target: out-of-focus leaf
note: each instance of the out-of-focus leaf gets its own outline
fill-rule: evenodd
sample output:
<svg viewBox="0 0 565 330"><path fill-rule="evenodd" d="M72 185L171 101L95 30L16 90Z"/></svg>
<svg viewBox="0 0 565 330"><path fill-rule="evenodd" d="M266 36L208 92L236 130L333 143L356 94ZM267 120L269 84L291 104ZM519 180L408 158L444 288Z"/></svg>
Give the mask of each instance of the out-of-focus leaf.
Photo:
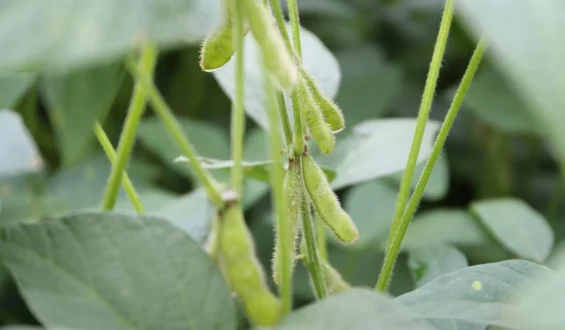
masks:
<svg viewBox="0 0 565 330"><path fill-rule="evenodd" d="M463 21L477 36L484 33L489 42L489 49L501 71L514 83L518 92L530 106L533 117L551 143L554 151L562 166L565 166L565 131L563 127L565 120L565 94L562 87L565 83L565 64L562 60L565 56L565 45L562 41L565 37L565 21L562 14L565 10L565 2L558 0L535 1L525 0L463 0L458 4Z"/></svg>
<svg viewBox="0 0 565 330"><path fill-rule="evenodd" d="M499 242L517 256L541 263L545 261L549 255L553 246L554 238L553 233L551 228L542 214L532 208L521 200L510 198L499 198L474 202L471 206L471 210L482 222L490 231Z"/></svg>
<svg viewBox="0 0 565 330"><path fill-rule="evenodd" d="M200 41L220 23L221 15L221 4L219 0L152 0L140 2L135 0L103 0L84 2L57 0L39 3L33 0L5 0L0 3L0 43L3 47L0 57L0 68L16 70L36 70L47 68L62 70L72 70L78 66L96 62L105 62L116 58L140 45L144 40L151 40L164 47Z"/></svg>
<svg viewBox="0 0 565 330"><path fill-rule="evenodd" d="M341 74L339 64L333 55L319 39L312 33L304 28L301 28L301 37L303 64L305 68L310 74L327 97L332 98L337 94L341 78ZM260 126L264 129L268 131L268 118L265 109L265 98L263 94L263 87L261 69L260 65L261 61L255 41L250 33L245 38L244 50L245 54L244 64L245 70L245 93L244 100L246 113ZM232 101L235 95L234 60L232 59L224 66L213 73L220 86ZM287 106L291 122L293 118L292 113L291 102L287 101ZM287 28L289 35L291 35L291 29L288 23Z"/></svg>
<svg viewBox="0 0 565 330"><path fill-rule="evenodd" d="M511 299L522 294L522 288L533 285L542 277L552 273L549 268L525 260L509 260L503 262L479 265L461 269L441 276L413 291L400 296L396 300L401 301L413 310L430 319L451 319L486 325L496 325L512 327L517 324L515 320L507 320L503 317L505 313L513 309Z"/></svg>
<svg viewBox="0 0 565 330"><path fill-rule="evenodd" d="M4 71L0 70L0 109L5 108L10 108L14 106L16 101L21 97L34 81L36 77L36 73L25 73Z"/></svg>
<svg viewBox="0 0 565 330"><path fill-rule="evenodd" d="M416 125L416 120L411 118L396 118L394 119L386 119L366 121L354 127L352 134L336 146L335 155L331 155L330 161L336 170L337 176L332 183L332 188L337 189L361 182L393 174L405 168ZM435 135L440 126L439 122L429 120L424 134L422 146L417 160L421 162L429 157Z"/></svg>
<svg viewBox="0 0 565 330"><path fill-rule="evenodd" d="M110 330L129 329L233 329L235 321L235 305L228 288L219 270L198 244L183 231L159 218L106 213L77 213L69 216L5 228L0 233L0 255L15 277L24 298L36 317L47 327L60 327L73 329L106 329Z"/></svg>
<svg viewBox="0 0 565 330"><path fill-rule="evenodd" d="M48 106L48 112L58 138L58 143L61 151L64 164L75 163L83 154L92 140L94 135L93 128L95 121L104 119L121 85L124 75L124 69L121 63L91 67L65 74L50 73L43 76L42 86Z"/></svg>
<svg viewBox="0 0 565 330"><path fill-rule="evenodd" d="M5 109L0 109L0 176L12 176L20 174L36 172L40 171L43 167L43 160L35 143L31 135L25 126L20 115L11 110Z"/></svg>
<svg viewBox="0 0 565 330"><path fill-rule="evenodd" d="M0 179L0 200L1 204L0 211L0 227L14 224L36 218L42 215L42 206L40 202L39 192L34 189L34 179L29 176L15 176L17 177L3 178Z"/></svg>

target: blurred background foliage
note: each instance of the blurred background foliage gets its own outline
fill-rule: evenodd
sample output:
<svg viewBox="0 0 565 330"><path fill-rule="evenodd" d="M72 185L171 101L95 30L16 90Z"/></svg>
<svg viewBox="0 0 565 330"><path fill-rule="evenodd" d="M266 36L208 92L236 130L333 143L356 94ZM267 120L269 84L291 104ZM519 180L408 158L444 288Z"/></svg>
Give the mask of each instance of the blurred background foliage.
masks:
<svg viewBox="0 0 565 330"><path fill-rule="evenodd" d="M488 58L482 65L463 106L406 240L405 250L394 271L393 294L406 292L421 284L429 273L444 273L452 268L519 257L544 263L552 250L565 236L563 193L557 164L543 138L543 129L533 117L529 104ZM38 173L0 177L0 226L86 209L99 207L110 165L90 130L93 119L103 119L103 127L116 146L132 90L132 80L118 61L83 69L64 75L0 71L0 108L10 108L19 113L42 157L44 166ZM314 33L334 54L341 69L341 81L336 100L344 111L348 127L377 118L416 117L442 10L444 0L299 0L302 26ZM183 226L198 240L204 241L211 212L187 165L173 160L180 154L157 119L148 111L138 130L138 138L128 171L148 213L167 217ZM198 65L199 47L195 44L163 52L160 56L155 77L157 84L201 156L219 160L229 160L230 101L212 74L202 72ZM360 229L361 237L355 245L345 247L329 236L329 253L331 262L354 285L373 287L380 269L401 173L344 186L337 192ZM474 47L474 40L456 16L442 68L436 97L431 114L432 119L442 121ZM266 269L270 269L273 235L268 184L248 176L245 183L246 218L255 236L258 250ZM0 323L35 323L18 293L8 273L0 268ZM244 160L256 163L267 160L264 132L252 121L248 119ZM306 303L313 299L305 269L298 267L295 283L297 305ZM18 126L18 121L3 114L0 134L2 139L16 139L16 133L7 136L8 129ZM533 229L538 231L533 248L519 242L520 235ZM2 162L28 151L15 142L11 154L2 155ZM132 208L122 193L117 209L130 212ZM507 218L507 223L492 225L492 214ZM229 171L219 168L213 173L226 182ZM31 152L25 162L41 165ZM554 234L545 227L546 218Z"/></svg>

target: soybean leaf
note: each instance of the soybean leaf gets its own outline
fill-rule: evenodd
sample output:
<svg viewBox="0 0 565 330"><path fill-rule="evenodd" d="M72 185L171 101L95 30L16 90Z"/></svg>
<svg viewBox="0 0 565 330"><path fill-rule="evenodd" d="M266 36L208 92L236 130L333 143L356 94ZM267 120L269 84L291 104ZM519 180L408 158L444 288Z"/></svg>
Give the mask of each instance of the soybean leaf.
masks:
<svg viewBox="0 0 565 330"><path fill-rule="evenodd" d="M29 221L37 218L41 216L43 211L43 207L40 202L40 192L34 189L35 178L28 176L17 176L6 178L0 178L0 200L1 204L0 211L0 227L15 224L24 221Z"/></svg>
<svg viewBox="0 0 565 330"><path fill-rule="evenodd" d="M16 102L26 91L34 81L36 77L36 73L30 73L14 72L4 71L0 70L0 109L5 108L10 108L14 106Z"/></svg>
<svg viewBox="0 0 565 330"><path fill-rule="evenodd" d="M395 203L398 193L397 189L390 186L382 180L373 180L355 186L348 191L344 201L344 206L359 229L359 237L355 243L347 246L348 248L365 249L370 247L377 246L384 240L389 231L394 214ZM332 235L333 242L338 242Z"/></svg>
<svg viewBox="0 0 565 330"><path fill-rule="evenodd" d="M492 233L497 241L513 253L520 257L532 260L540 263L546 260L550 253L553 246L554 238L552 230L543 215L522 201L514 198L499 198L487 200L478 201L471 204L471 210Z"/></svg>
<svg viewBox="0 0 565 330"><path fill-rule="evenodd" d="M541 277L553 273L549 268L524 260L509 260L501 262L479 265L461 269L441 276L413 291L400 296L396 299L425 317L438 320L451 319L486 325L496 325L512 327L516 324L514 320L506 320L503 315L514 309L510 299L521 295L523 287L531 286Z"/></svg>
<svg viewBox="0 0 565 330"><path fill-rule="evenodd" d="M121 85L124 75L123 65L117 63L94 66L64 74L56 73L50 73L43 76L42 87L48 107L48 112L56 133L64 164L69 164L77 162L89 145L93 138L93 128L95 121L104 119Z"/></svg>
<svg viewBox="0 0 565 330"><path fill-rule="evenodd" d="M327 48L313 33L302 27L300 29L301 37L303 66L310 74L327 97L332 98L336 96L339 86L341 78L341 74L339 64L333 55ZM250 33L245 37L244 44L244 51L245 55L244 62L245 89L244 102L246 112L257 124L265 130L269 128L265 104L266 101L263 92L263 87L261 69L260 65L261 61L255 41ZM229 98L233 100L235 96L234 59L232 58L227 64L212 73L220 86ZM287 108L292 123L292 111L291 102L287 101ZM286 23L287 31L291 36L291 29L290 24Z"/></svg>
<svg viewBox="0 0 565 330"><path fill-rule="evenodd" d="M310 305L291 314L283 320L275 329L280 330L342 330L346 329L353 330L365 330L369 325L372 330L417 330L432 329L427 322L419 319L417 314L413 313L409 310L389 297L364 289L355 288L341 294L327 298L315 304Z"/></svg>
<svg viewBox="0 0 565 330"><path fill-rule="evenodd" d="M188 42L199 42L220 23L221 5L220 0L152 0L141 2L134 0L106 0L83 2L64 0L55 0L48 3L31 0L5 0L0 3L0 33L3 50L0 56L0 67L15 70L38 70L44 68L63 70L72 70L82 65L110 61L133 49L146 39L156 42L163 47L178 46Z"/></svg>
<svg viewBox="0 0 565 330"><path fill-rule="evenodd" d="M12 325L8 326L0 327L0 330L42 330L43 328L31 326L19 325ZM58 329L53 329L56 330Z"/></svg>
<svg viewBox="0 0 565 330"><path fill-rule="evenodd" d="M159 218L106 213L80 213L35 223L4 228L0 236L0 254L15 277L25 301L44 326L89 329L234 329L235 312L233 300L220 272L197 243L181 230Z"/></svg>
<svg viewBox="0 0 565 330"><path fill-rule="evenodd" d="M353 128L353 132L342 143L336 147L335 155L330 158L338 175L332 183L332 188L337 189L361 182L392 174L404 169L406 164L416 125L416 120L411 118L396 118L394 119L383 119L366 121ZM418 158L418 162L422 162L429 157L435 135L440 125L438 121L429 121L426 127L420 152Z"/></svg>
<svg viewBox="0 0 565 330"><path fill-rule="evenodd" d="M0 163L0 176L12 176L20 174L38 172L43 168L43 160L35 143L31 135L25 126L20 115L11 110L5 109L0 109L0 159L3 159Z"/></svg>
<svg viewBox="0 0 565 330"><path fill-rule="evenodd" d="M484 33L489 41L490 51L502 71L515 84L518 93L524 95L532 110L532 114L549 140L561 165L565 167L565 132L562 127L565 120L565 95L562 91L562 87L565 83L565 68L562 60L565 56L565 45L562 41L565 36L565 21L562 14L565 10L565 2L558 0L537 1L523 0L464 0L459 3L464 23L477 35Z"/></svg>

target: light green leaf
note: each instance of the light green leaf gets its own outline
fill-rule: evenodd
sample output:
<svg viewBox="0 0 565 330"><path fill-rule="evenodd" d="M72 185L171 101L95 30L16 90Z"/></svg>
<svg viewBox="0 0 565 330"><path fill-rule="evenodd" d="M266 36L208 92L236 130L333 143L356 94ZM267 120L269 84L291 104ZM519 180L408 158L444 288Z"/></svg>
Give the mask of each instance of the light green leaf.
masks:
<svg viewBox="0 0 565 330"><path fill-rule="evenodd" d="M565 94L562 86L565 86L565 65L562 59L565 58L565 45L562 41L565 37L565 21L562 14L565 10L565 2L558 0L533 1L529 0L462 0L459 4L463 21L477 35L484 33L489 42L489 49L497 64L506 76L512 80L517 89L518 94L523 95L528 103L536 120L549 140L562 166L565 166L565 131L563 127L565 120Z"/></svg>
<svg viewBox="0 0 565 330"><path fill-rule="evenodd" d="M470 209L492 233L497 241L517 256L541 263L546 260L550 253L554 242L554 238L552 230L543 215L522 201L514 198L499 198L487 200L479 201L472 203Z"/></svg>
<svg viewBox="0 0 565 330"><path fill-rule="evenodd" d="M64 164L76 163L84 153L92 141L94 135L93 128L95 121L104 119L121 85L125 71L120 63L91 67L65 74L51 73L44 76L42 80L43 94L47 103L48 111L52 124L56 133Z"/></svg>
<svg viewBox="0 0 565 330"><path fill-rule="evenodd" d="M9 108L13 107L18 100L26 91L31 85L34 81L36 77L36 73L25 73L4 71L0 70L0 109L5 108Z"/></svg>
<svg viewBox="0 0 565 330"><path fill-rule="evenodd" d="M400 296L396 299L424 317L439 320L444 319L465 321L478 324L507 326L511 327L516 324L515 320L506 320L503 316L514 308L510 301L513 297L518 296L522 293L522 288L535 284L539 278L552 272L549 268L524 260L509 260L503 262L479 265L461 269L441 276L413 291Z"/></svg>
<svg viewBox="0 0 565 330"><path fill-rule="evenodd" d="M330 297L294 312L284 319L275 329L280 330L366 330L369 324L371 330L433 330L425 321L418 319L417 315L387 296L368 290L354 288L341 294Z"/></svg>
<svg viewBox="0 0 565 330"><path fill-rule="evenodd" d="M359 238L351 245L347 245L347 248L363 249L378 246L386 240L394 214L394 211L398 190L390 186L382 180L373 180L355 186L348 191L344 199L344 206L359 230ZM334 236L330 236L335 243L340 242Z"/></svg>
<svg viewBox="0 0 565 330"><path fill-rule="evenodd" d="M301 27L301 35L303 66L310 74L327 97L332 98L336 96L339 86L341 78L341 74L339 64L333 55L321 41L311 32ZM263 87L261 69L260 65L261 61L256 44L251 34L248 34L245 38L244 50L245 54L244 64L245 70L245 90L244 103L247 114L260 126L265 130L268 130L268 118L265 109L265 98L263 94ZM233 100L235 96L234 62L233 58L224 66L213 73L220 86L229 98ZM291 104L287 97L287 109L289 112L291 123L293 118ZM291 35L291 31L290 24L286 24L289 35Z"/></svg>
<svg viewBox="0 0 565 330"><path fill-rule="evenodd" d="M402 246L408 249L417 249L432 246L439 244L448 244L462 247L466 246L475 247L483 245L489 242L490 238L483 231L470 214L463 210L453 209L435 209L418 214L414 219L409 228Z"/></svg>
<svg viewBox="0 0 565 330"><path fill-rule="evenodd" d="M31 135L25 126L20 115L11 110L5 109L0 109L0 160L0 176L12 176L27 173L39 172L43 167L43 160L35 143Z"/></svg>
<svg viewBox="0 0 565 330"><path fill-rule="evenodd" d="M38 2L34 0L5 0L0 3L0 34L2 38L3 50L0 55L0 68L15 70L38 70L44 68L72 70L79 66L96 62L106 62L116 58L137 47L145 40L155 41L162 47L179 46L188 42L196 42L201 40L219 24L221 15L221 4L219 0L152 0L140 2L135 0L103 0L80 2L65 0L53 0L48 2Z"/></svg>
<svg viewBox="0 0 565 330"><path fill-rule="evenodd" d="M336 147L335 155L331 158L337 173L337 177L332 183L332 188L337 189L361 182L392 174L404 169L406 164L416 125L416 120L411 118L395 118L366 121L353 128L352 134ZM434 121L429 121L424 134L422 146L418 158L418 163L426 160L431 152L433 141L441 123Z"/></svg>
<svg viewBox="0 0 565 330"><path fill-rule="evenodd" d="M88 330L155 329L220 329L233 330L235 325L235 306L229 290L219 271L199 245L182 230L158 218L106 213L80 213L37 223L14 226L3 229L0 237L0 254L15 277L27 304L40 321L47 327L64 327Z"/></svg>

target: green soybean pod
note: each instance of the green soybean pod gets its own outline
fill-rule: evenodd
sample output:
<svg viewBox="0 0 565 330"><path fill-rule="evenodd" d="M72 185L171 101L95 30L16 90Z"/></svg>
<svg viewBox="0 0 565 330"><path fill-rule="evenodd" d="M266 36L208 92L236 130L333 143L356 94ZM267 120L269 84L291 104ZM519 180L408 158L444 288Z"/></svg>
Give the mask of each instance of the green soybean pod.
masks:
<svg viewBox="0 0 565 330"><path fill-rule="evenodd" d="M230 60L234 53L233 38L233 32L234 30L231 3L234 0L223 0L222 5L223 5L224 19L222 25L211 35L206 38L202 44L200 56L200 66L203 71L210 72L214 71L222 67Z"/></svg>
<svg viewBox="0 0 565 330"><path fill-rule="evenodd" d="M327 154L333 152L335 145L335 138L329 126L323 117L322 112L318 104L312 96L312 94L304 79L301 79L294 92L297 93L297 97L299 104L299 109L304 118L310 133L316 142L322 153Z"/></svg>
<svg viewBox="0 0 565 330"><path fill-rule="evenodd" d="M324 173L311 156L307 154L302 157L302 167L304 182L310 198L318 214L327 226L332 230L336 237L345 243L353 243L359 236L358 230L351 218L342 208L340 203L332 189Z"/></svg>
<svg viewBox="0 0 565 330"><path fill-rule="evenodd" d="M217 261L219 252L219 239L218 239L220 227L219 220L217 215L212 222L211 229L206 241L205 245L205 249L208 254L212 260Z"/></svg>
<svg viewBox="0 0 565 330"><path fill-rule="evenodd" d="M312 96L315 101L319 106L321 110L323 117L333 132L336 133L344 129L345 127L345 120L342 112L340 108L331 100L325 96L316 83L311 75L302 67L300 67L300 72L302 77L306 83L308 87L311 92Z"/></svg>
<svg viewBox="0 0 565 330"><path fill-rule="evenodd" d="M291 260L288 261L294 268L298 236L300 228L300 222L302 210L302 204L305 197L302 179L299 166L292 159L289 163L289 168L285 176L283 184L283 191L285 195L288 212L289 216L288 220L289 224L289 232L287 246L292 246ZM280 241L280 236L277 230L276 232L275 249L274 251L272 264L273 270L273 279L275 284L279 285L279 277L281 266L280 262L281 258Z"/></svg>
<svg viewBox="0 0 565 330"><path fill-rule="evenodd" d="M275 26L273 17L270 12L262 2L257 0L240 0L245 3L245 7L250 28L260 50L264 62L278 88L289 91L293 89L298 80L298 70L293 58L286 47L279 31Z"/></svg>
<svg viewBox="0 0 565 330"><path fill-rule="evenodd" d="M344 280L339 272L335 269L326 261L322 259L321 263L324 280L329 295L334 295L346 291L350 289L350 285Z"/></svg>
<svg viewBox="0 0 565 330"><path fill-rule="evenodd" d="M252 237L244 221L242 208L237 204L227 206L222 215L221 226L219 233L219 241L221 260L224 273L231 288L239 298L250 321L256 325L265 326L271 326L279 322L282 316L282 305L276 296L269 290L265 276L256 256Z"/></svg>

